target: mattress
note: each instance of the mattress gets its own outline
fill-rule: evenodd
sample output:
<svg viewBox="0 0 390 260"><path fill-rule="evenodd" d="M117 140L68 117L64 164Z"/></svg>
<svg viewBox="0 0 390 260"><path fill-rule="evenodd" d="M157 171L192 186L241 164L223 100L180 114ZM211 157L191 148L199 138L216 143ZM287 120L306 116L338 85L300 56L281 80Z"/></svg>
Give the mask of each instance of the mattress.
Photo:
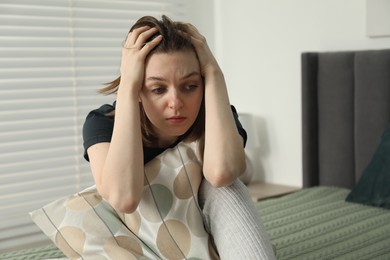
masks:
<svg viewBox="0 0 390 260"><path fill-rule="evenodd" d="M345 198L350 191L346 189L330 187L313 187L282 197L258 202L256 206L259 211L267 231L273 244L276 248L277 259L361 259L390 259L390 210L353 203L345 202Z"/></svg>
<svg viewBox="0 0 390 260"><path fill-rule="evenodd" d="M257 202L256 205L276 251L277 259L353 259L390 259L390 210L352 203L345 202L345 198L350 191L346 189L330 187L315 187L306 189L281 197ZM45 247L19 251L0 255L0 259L14 260L25 259L47 259L65 257L53 244Z"/></svg>

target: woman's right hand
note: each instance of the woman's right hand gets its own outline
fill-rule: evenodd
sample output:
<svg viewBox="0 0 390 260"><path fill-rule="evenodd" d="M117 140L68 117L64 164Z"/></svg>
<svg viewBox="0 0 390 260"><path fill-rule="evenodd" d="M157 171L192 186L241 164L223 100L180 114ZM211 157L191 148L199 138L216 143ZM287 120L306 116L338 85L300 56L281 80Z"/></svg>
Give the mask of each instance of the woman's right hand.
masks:
<svg viewBox="0 0 390 260"><path fill-rule="evenodd" d="M157 33L157 28L147 26L143 26L130 31L123 45L120 71L121 75L120 87L127 86L137 94L137 96L142 86L144 76L145 66L145 60L150 51L160 43L162 39L162 35L159 35L152 40L148 42L146 42L150 37Z"/></svg>
<svg viewBox="0 0 390 260"><path fill-rule="evenodd" d="M123 44L121 65L120 69L121 77L116 99L115 116L112 138L110 143L104 142L95 144L88 148L87 152L89 156L92 171L97 188L102 197L106 199L117 211L131 213L136 209L142 197L144 178L144 174L142 136L140 124L139 93L143 83L146 57L157 44L161 42L162 37L158 36L152 40L148 41L153 35L158 33L157 29L146 26L132 30Z"/></svg>

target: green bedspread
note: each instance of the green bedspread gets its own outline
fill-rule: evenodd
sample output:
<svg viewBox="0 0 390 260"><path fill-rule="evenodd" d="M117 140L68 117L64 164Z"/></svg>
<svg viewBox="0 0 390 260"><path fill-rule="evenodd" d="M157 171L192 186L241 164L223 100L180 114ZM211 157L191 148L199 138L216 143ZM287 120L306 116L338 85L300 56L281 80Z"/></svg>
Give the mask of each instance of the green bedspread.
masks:
<svg viewBox="0 0 390 260"><path fill-rule="evenodd" d="M8 253L0 254L0 259L3 260L38 260L47 259L66 258L62 252L53 244L51 244L51 245L29 249L22 250Z"/></svg>
<svg viewBox="0 0 390 260"><path fill-rule="evenodd" d="M271 239L276 248L278 259L361 259L390 259L390 210L345 202L345 198L350 191L346 189L325 187L308 188L280 198L261 201L256 204Z"/></svg>
<svg viewBox="0 0 390 260"><path fill-rule="evenodd" d="M255 203L258 209L271 239L276 249L278 259L354 259L390 259L390 210L350 203L343 201L350 191L346 189L327 187L314 187L316 188L305 189L283 197L265 200ZM64 257L61 252L52 245L45 247L19 251L0 255L0 259L14 260L27 259L43 259Z"/></svg>

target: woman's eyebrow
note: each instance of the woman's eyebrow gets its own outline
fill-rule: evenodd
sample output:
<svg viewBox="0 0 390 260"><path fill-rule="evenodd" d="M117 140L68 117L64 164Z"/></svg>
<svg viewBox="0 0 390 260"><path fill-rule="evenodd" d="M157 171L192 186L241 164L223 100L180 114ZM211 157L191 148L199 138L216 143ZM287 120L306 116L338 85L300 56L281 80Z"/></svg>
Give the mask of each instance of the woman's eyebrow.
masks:
<svg viewBox="0 0 390 260"><path fill-rule="evenodd" d="M193 72L192 72L183 77L182 76L182 80L195 76L200 76L200 73L196 71L195 71Z"/></svg>
<svg viewBox="0 0 390 260"><path fill-rule="evenodd" d="M146 80L147 81L166 81L164 78L156 76L149 76L151 77L147 77Z"/></svg>
<svg viewBox="0 0 390 260"><path fill-rule="evenodd" d="M146 78L146 81L166 81L166 79L162 77L156 76L151 76ZM200 73L195 71L193 72L192 72L182 77L181 80L184 80L190 78L194 76L200 76Z"/></svg>

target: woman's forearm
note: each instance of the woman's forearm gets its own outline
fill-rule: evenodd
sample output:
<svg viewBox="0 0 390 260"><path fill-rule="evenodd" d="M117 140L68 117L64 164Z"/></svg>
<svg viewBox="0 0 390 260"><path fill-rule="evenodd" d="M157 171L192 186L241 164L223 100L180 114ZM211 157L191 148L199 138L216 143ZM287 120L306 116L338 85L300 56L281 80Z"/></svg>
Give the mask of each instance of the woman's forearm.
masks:
<svg viewBox="0 0 390 260"><path fill-rule="evenodd" d="M205 120L205 143L203 165L203 171L206 179L214 186L226 186L232 184L235 179L243 173L246 167L245 162L245 155L243 145L243 141L237 130L232 113L229 101L226 85L223 74L216 60L207 44L206 38L191 24L181 24L186 28L187 32L191 37L191 41L195 49L199 62L201 73L205 80L205 86L204 90L205 100L205 109L206 113Z"/></svg>
<svg viewBox="0 0 390 260"><path fill-rule="evenodd" d="M115 113L115 120L112 138L110 145L101 175L101 187L110 202L117 209L124 212L131 212L135 210L141 198L142 194L144 178L143 173L144 168L143 161L143 153L139 106L139 98L137 94L133 94L129 91L120 88L118 92Z"/></svg>
<svg viewBox="0 0 390 260"><path fill-rule="evenodd" d="M228 96L226 85L223 74L220 70L216 70L209 74L205 78L205 103L206 113L205 136L204 163L203 169L206 179L213 185L218 187L230 185L234 180L244 172L245 168L245 156L242 137L239 135L232 113Z"/></svg>
<svg viewBox="0 0 390 260"><path fill-rule="evenodd" d="M108 149L106 143L103 152L97 152L98 155L93 167L95 171L94 175L98 188L104 197L118 210L124 212L131 212L136 209L142 196L144 177L144 166L142 140L142 136L140 122L139 99L139 94L143 84L145 68L145 60L147 56L154 47L160 43L162 39L161 34L146 43L145 41L158 32L157 27L142 26L132 30L128 35L122 49L122 55L120 71L121 75L120 83L118 87L113 134ZM103 164L99 159L105 160Z"/></svg>

